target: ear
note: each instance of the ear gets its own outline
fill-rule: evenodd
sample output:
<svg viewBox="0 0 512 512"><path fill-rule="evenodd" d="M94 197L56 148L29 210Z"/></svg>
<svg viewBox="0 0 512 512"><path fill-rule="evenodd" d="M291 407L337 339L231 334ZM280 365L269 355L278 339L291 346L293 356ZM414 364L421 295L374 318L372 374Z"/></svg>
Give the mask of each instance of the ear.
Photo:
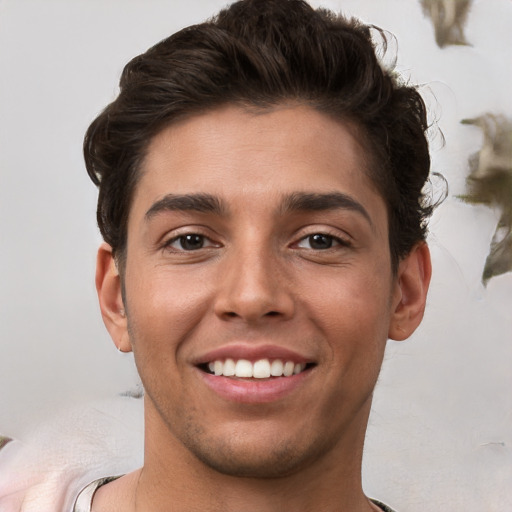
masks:
<svg viewBox="0 0 512 512"><path fill-rule="evenodd" d="M125 309L123 302L121 288L121 280L110 245L103 243L98 250L96 270L96 287L102 316L105 325L118 350L129 353L132 349L128 334L127 321Z"/></svg>
<svg viewBox="0 0 512 512"><path fill-rule="evenodd" d="M426 298L431 276L431 265L430 252L425 242L420 242L414 246L410 253L400 261L395 283L395 291L393 299L393 307L388 337L394 340L401 341L409 337L419 325L423 317L426 303Z"/></svg>

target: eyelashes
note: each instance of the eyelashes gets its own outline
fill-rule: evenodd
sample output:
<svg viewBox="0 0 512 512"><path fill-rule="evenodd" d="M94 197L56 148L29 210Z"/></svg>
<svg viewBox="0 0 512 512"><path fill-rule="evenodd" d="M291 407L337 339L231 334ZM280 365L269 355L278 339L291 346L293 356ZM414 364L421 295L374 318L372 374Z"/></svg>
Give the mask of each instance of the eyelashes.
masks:
<svg viewBox="0 0 512 512"><path fill-rule="evenodd" d="M315 250L316 251L322 251L338 247L348 247L351 245L348 241L336 236L327 233L319 232L307 236L302 238L296 245L298 248Z"/></svg>
<svg viewBox="0 0 512 512"><path fill-rule="evenodd" d="M204 234L194 232L180 234L170 239L163 244L163 248L167 251L177 253L197 252L203 249L218 248L222 247L221 243L216 242ZM350 242L344 238L325 232L319 231L304 236L289 246L293 249L308 250L318 252L339 248L346 248L351 246Z"/></svg>
<svg viewBox="0 0 512 512"><path fill-rule="evenodd" d="M220 247L220 245L215 243L210 239L204 235L197 233L186 233L173 238L164 244L164 248L168 250L172 249L178 251L182 250L186 252L199 250L204 248L215 247Z"/></svg>

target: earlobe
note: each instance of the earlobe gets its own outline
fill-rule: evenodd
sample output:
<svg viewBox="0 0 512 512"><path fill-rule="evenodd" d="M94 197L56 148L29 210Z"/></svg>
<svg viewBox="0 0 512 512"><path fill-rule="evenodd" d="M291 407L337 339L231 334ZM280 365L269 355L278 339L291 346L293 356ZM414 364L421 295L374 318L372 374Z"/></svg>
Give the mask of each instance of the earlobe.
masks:
<svg viewBox="0 0 512 512"><path fill-rule="evenodd" d="M431 267L430 252L425 242L419 242L406 257L402 259L399 265L395 286L396 287L393 308L388 337L394 340L401 341L409 337L416 329L422 320L425 308L427 293L431 276Z"/></svg>
<svg viewBox="0 0 512 512"><path fill-rule="evenodd" d="M126 313L122 298L121 285L121 280L110 245L103 243L98 250L96 270L96 286L101 312L105 326L109 332L114 343L118 349L123 352L130 352L132 349L128 334Z"/></svg>

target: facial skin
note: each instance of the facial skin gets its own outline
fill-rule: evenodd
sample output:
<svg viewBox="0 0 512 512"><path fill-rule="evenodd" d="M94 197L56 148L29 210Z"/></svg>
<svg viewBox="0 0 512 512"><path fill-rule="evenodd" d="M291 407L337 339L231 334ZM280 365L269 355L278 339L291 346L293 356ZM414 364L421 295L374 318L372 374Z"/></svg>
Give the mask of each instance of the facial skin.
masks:
<svg viewBox="0 0 512 512"><path fill-rule="evenodd" d="M124 270L125 304L121 296L121 281L107 245L99 251L97 283L104 320L118 348L132 351L146 391L146 474L154 467L177 475L177 468L211 483L220 475L260 479L289 478L307 474L310 486L317 474L345 478L359 494L361 454L373 389L379 372L387 338L404 339L412 333L421 320L430 273L427 245L419 244L400 265L397 276L391 272L386 205L366 175L365 148L358 142L357 131L305 106L281 107L260 114L231 106L191 118L164 129L150 144L129 216L126 266ZM215 376L205 372L207 362L226 358L256 360L268 358L308 365L296 376L262 379Z"/></svg>

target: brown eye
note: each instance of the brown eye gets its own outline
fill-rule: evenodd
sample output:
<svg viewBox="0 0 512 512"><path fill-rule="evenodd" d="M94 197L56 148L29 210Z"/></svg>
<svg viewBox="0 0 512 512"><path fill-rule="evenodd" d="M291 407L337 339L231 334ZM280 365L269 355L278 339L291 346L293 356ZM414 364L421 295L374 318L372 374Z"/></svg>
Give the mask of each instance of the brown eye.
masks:
<svg viewBox="0 0 512 512"><path fill-rule="evenodd" d="M312 249L318 250L322 250L331 248L333 244L333 237L325 234L317 233L318 234L311 235L307 238L309 245Z"/></svg>
<svg viewBox="0 0 512 512"><path fill-rule="evenodd" d="M178 241L181 249L188 251L195 250L203 248L205 241L205 237L201 235L195 234L189 234L178 237L177 241Z"/></svg>
<svg viewBox="0 0 512 512"><path fill-rule="evenodd" d="M169 250L174 252L185 251L193 251L208 247L215 246L206 236L200 234L194 233L189 233L178 236L170 240L165 244L165 248Z"/></svg>
<svg viewBox="0 0 512 512"><path fill-rule="evenodd" d="M318 232L320 233L314 233L303 238L298 242L297 247L301 249L305 249L317 251L328 250L328 249L337 248L349 247L350 243L338 237L324 233Z"/></svg>

